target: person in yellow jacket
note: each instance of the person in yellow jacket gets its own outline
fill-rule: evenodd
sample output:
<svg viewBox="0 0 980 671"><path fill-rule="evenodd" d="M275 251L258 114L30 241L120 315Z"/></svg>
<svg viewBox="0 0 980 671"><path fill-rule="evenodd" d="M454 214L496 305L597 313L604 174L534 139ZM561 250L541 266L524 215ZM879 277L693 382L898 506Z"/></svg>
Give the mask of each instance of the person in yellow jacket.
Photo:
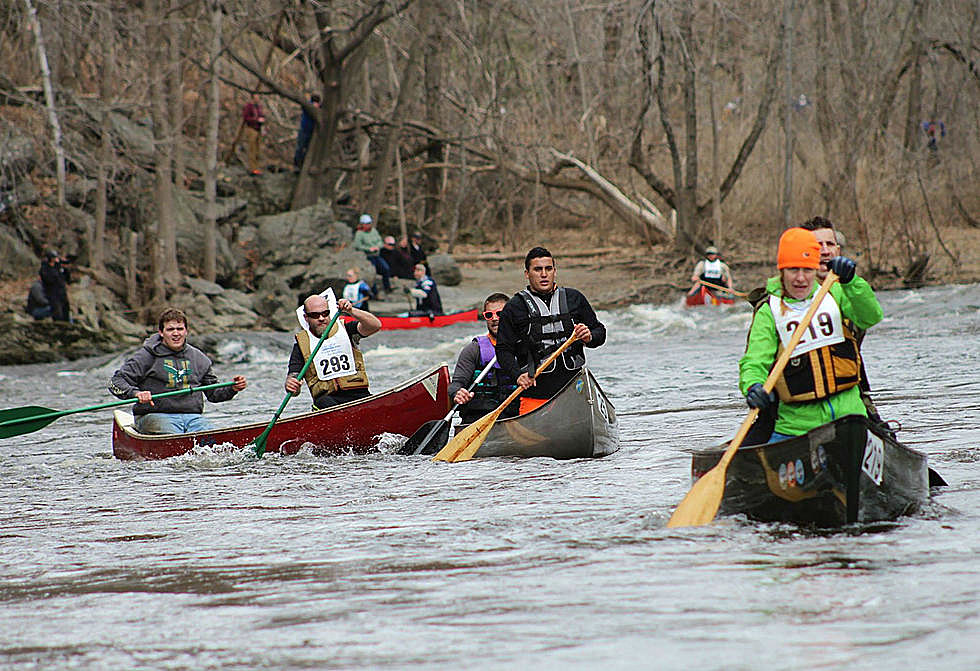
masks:
<svg viewBox="0 0 980 671"><path fill-rule="evenodd" d="M868 415L860 396L860 356L854 336L855 329L865 330L882 319L882 309L870 285L856 274L856 265L852 259L839 256L828 261L826 266L840 278L821 303L804 336L775 386L776 392L766 394L763 384L783 346L787 343L818 289L817 271L820 266L820 245L813 232L800 228L789 228L780 238L777 261L779 271L778 282L767 283L767 299L754 314L744 356L739 360L740 388L750 407L764 410L775 404L777 392L779 402L775 427L770 442L798 435L845 415Z"/></svg>
<svg viewBox="0 0 980 671"><path fill-rule="evenodd" d="M326 365L342 366L350 370L349 374L326 379L327 375L320 373L314 364L309 367L304 378L310 390L315 411L370 396L368 379L359 345L361 338L369 336L381 330L381 321L369 312L354 307L348 299L341 298L336 303L341 313L352 316L356 320L345 323L337 321L328 340L341 328L345 329L350 341L353 361L348 361L343 354L325 358ZM295 335L296 341L291 352L284 386L287 392L297 395L303 385L297 377L316 344L310 340L310 334L317 338L322 336L332 317L327 300L321 295L311 295L304 302L304 316L309 328L309 334L305 329Z"/></svg>

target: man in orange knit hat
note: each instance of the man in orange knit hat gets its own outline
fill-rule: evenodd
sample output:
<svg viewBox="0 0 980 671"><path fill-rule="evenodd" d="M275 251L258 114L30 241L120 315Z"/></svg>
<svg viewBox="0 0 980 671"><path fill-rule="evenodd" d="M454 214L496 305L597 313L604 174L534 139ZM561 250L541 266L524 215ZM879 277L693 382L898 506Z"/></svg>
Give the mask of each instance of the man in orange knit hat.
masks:
<svg viewBox="0 0 980 671"><path fill-rule="evenodd" d="M868 416L858 388L860 376L860 358L853 329L866 329L882 320L882 309L866 280L856 276L856 263L847 257L835 257L826 266L840 278L822 301L804 337L793 351L793 357L774 387L780 400L770 442L798 435L845 415ZM776 403L776 393L766 393L763 384L783 347L787 344L818 288L816 276L821 264L819 243L813 232L800 228L789 228L780 238L777 257L778 276L767 283L767 298L754 313L745 353L739 362L740 386L750 407L766 410Z"/></svg>

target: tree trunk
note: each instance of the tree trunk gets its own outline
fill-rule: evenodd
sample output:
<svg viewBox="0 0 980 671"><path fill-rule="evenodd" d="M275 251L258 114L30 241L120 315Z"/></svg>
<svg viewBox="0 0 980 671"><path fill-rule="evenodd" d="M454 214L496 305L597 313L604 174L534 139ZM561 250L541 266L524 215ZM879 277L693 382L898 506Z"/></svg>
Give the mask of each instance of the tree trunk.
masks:
<svg viewBox="0 0 980 671"><path fill-rule="evenodd" d="M51 72L48 61L43 35L41 23L32 0L25 0L27 10L34 33L38 59L41 72L49 123L51 124L53 145L56 157L57 193L57 204L62 207L66 206L65 195L66 176L65 157L62 141L62 131L57 111L55 95L53 90Z"/></svg>
<svg viewBox="0 0 980 671"><path fill-rule="evenodd" d="M100 140L97 167L97 180L95 210L95 224L90 247L90 267L100 274L104 269L105 247L105 235L107 212L108 171L112 155L110 112L113 95L112 91L115 69L112 30L112 14L107 8L99 12L99 32L101 44L102 68L102 77L99 82L101 103L99 124L100 128Z"/></svg>
<svg viewBox="0 0 980 671"><path fill-rule="evenodd" d="M417 68L423 44L420 39L416 39L409 51L409 58L405 66L395 105L392 112L382 152L374 178L373 183L363 210L374 215L380 210L381 203L387 188L388 177L393 166L396 150L400 141L405 110L410 98L414 93Z"/></svg>
<svg viewBox="0 0 980 671"><path fill-rule="evenodd" d="M216 213L217 209L216 198L217 164L220 109L220 82L218 76L218 61L221 51L222 8L220 2L212 0L210 4L212 36L209 57L209 68L208 123L207 130L205 188L206 210L204 226L204 263L203 278L213 283L216 279L217 231Z"/></svg>

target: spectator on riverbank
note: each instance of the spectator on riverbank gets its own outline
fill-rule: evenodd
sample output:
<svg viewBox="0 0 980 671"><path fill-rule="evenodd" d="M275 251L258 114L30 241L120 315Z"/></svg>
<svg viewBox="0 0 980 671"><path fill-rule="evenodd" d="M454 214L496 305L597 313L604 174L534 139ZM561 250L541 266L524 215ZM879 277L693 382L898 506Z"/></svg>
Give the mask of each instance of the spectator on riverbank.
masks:
<svg viewBox="0 0 980 671"><path fill-rule="evenodd" d="M43 285L40 278L34 280L29 289L26 306L26 310L36 321L50 317L52 313L51 307L45 294Z"/></svg>
<svg viewBox="0 0 980 671"><path fill-rule="evenodd" d="M67 284L70 280L70 272L67 260L60 257L56 250L48 250L45 255L39 270L39 274L45 296L51 311L51 317L57 321L70 321L69 304L67 292Z"/></svg>

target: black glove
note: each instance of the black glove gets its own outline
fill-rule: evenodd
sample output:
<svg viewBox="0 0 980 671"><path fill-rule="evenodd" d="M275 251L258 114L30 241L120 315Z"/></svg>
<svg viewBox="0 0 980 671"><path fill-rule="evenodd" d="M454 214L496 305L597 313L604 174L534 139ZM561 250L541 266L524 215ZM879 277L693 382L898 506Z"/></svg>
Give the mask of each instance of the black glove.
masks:
<svg viewBox="0 0 980 671"><path fill-rule="evenodd" d="M845 284L850 282L854 278L856 269L856 263L847 257L839 256L829 260L827 264L829 270L837 275L841 284Z"/></svg>
<svg viewBox="0 0 980 671"><path fill-rule="evenodd" d="M766 392L762 383L755 383L749 387L746 393L746 401L749 407L758 409L761 411L769 408L776 403L776 396L774 392Z"/></svg>

